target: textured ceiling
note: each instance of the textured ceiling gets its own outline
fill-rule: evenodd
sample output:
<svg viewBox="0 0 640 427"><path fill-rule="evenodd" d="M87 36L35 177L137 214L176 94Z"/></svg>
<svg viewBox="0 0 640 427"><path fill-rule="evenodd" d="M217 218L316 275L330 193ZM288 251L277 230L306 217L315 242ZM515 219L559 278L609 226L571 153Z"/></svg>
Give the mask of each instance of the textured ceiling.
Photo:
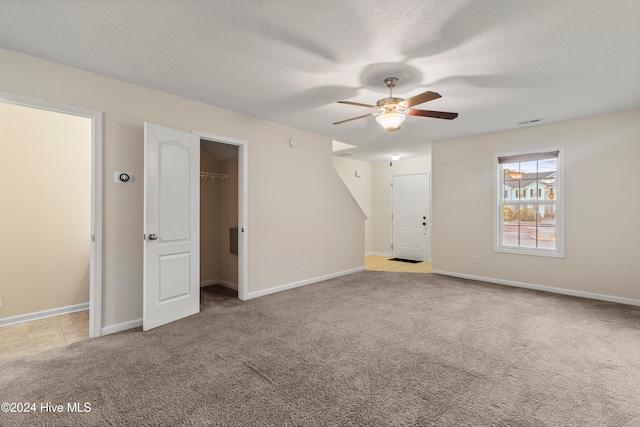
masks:
<svg viewBox="0 0 640 427"><path fill-rule="evenodd" d="M0 47L43 58L159 90L323 134L355 146L356 160L383 161L392 150L408 157L425 153L425 143L525 126L516 123L542 118L542 124L640 107L640 0L507 0L315 1L291 0L188 1L178 0L53 0L45 1L1 0L0 5ZM414 108L458 112L460 117L452 121L410 116L392 138L372 117L334 126L333 122L369 113L368 109L336 103L339 99L371 104L387 95L382 78L393 75L402 78L394 95L406 98L430 89L443 97Z"/></svg>

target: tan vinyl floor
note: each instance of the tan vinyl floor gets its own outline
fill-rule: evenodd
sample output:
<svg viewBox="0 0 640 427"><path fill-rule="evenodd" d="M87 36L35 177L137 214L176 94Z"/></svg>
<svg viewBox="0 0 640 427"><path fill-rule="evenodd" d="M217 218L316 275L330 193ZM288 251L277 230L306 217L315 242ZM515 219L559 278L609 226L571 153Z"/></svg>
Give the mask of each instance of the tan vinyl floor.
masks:
<svg viewBox="0 0 640 427"><path fill-rule="evenodd" d="M56 316L9 326L0 327L0 360L8 360L68 345L77 342L89 339L89 321L88 310Z"/></svg>
<svg viewBox="0 0 640 427"><path fill-rule="evenodd" d="M397 261L391 261L391 257L387 257L370 255L365 257L365 266L366 270L379 271L400 272L423 273L431 273L431 263L427 261L420 262L415 264Z"/></svg>

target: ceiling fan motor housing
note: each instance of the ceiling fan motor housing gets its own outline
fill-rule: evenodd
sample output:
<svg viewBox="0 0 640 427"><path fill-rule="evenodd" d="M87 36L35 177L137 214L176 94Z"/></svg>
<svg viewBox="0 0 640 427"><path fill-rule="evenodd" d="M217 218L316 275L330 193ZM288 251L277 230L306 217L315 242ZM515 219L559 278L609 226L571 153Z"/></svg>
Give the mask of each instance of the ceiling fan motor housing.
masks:
<svg viewBox="0 0 640 427"><path fill-rule="evenodd" d="M408 111L408 109L403 107L399 104L405 100L402 98L390 97L388 98L384 98L377 101L376 105L376 109L381 113L395 112L397 113L406 114Z"/></svg>
<svg viewBox="0 0 640 427"><path fill-rule="evenodd" d="M377 101L377 107L384 107L400 103L401 102L405 100L402 98L390 97L388 98L384 98Z"/></svg>

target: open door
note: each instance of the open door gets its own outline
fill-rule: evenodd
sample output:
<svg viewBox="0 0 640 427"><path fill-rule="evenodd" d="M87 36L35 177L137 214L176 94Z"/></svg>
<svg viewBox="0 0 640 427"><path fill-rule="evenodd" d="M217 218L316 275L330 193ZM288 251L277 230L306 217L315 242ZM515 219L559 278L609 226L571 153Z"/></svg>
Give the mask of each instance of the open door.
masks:
<svg viewBox="0 0 640 427"><path fill-rule="evenodd" d="M145 158L144 177L144 241L143 330L148 330L194 314L199 313L199 193L200 141L197 135L146 123L144 127L145 142L144 153Z"/></svg>

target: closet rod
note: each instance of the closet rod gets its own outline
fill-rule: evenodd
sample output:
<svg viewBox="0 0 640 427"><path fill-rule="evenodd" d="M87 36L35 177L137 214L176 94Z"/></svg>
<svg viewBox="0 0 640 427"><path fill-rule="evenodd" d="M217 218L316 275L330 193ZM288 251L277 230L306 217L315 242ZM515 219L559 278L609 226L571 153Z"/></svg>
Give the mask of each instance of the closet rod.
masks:
<svg viewBox="0 0 640 427"><path fill-rule="evenodd" d="M200 177L203 178L210 178L214 179L217 178L224 179L228 178L228 174L219 173L205 172L200 172Z"/></svg>
<svg viewBox="0 0 640 427"><path fill-rule="evenodd" d="M209 178L213 180L217 179L223 180L228 178L228 174L217 173L207 172L200 172L200 178L203 179L201 186L205 183L208 178Z"/></svg>

